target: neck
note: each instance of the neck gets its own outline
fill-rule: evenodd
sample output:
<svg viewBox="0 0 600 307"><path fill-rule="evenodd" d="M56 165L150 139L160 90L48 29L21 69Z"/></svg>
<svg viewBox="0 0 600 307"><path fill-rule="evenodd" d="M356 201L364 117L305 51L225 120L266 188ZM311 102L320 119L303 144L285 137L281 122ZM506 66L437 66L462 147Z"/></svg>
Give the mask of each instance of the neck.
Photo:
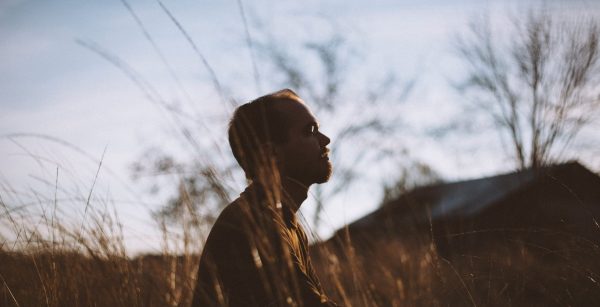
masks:
<svg viewBox="0 0 600 307"><path fill-rule="evenodd" d="M283 189L289 196L294 203L289 205L291 205L291 209L295 212L299 209L301 205L307 197L308 193L309 186L306 185L295 179L288 177L284 177L282 181L282 185Z"/></svg>

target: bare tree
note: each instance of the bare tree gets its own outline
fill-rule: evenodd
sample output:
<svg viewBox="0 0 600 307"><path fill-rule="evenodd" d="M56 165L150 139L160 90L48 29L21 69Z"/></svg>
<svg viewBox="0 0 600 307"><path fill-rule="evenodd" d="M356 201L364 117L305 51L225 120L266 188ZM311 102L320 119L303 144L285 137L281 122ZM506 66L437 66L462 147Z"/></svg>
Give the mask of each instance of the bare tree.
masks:
<svg viewBox="0 0 600 307"><path fill-rule="evenodd" d="M520 169L531 167L535 168L560 160L565 150L569 148L582 128L592 121L600 106L598 87L599 28L596 20L581 18L560 21L546 10L532 10L513 19L506 36L502 36L498 28L492 28L488 18L472 21L469 34L459 37L457 47L460 56L467 69L467 77L460 87L473 97L480 108L492 118L502 136L510 140L510 152Z"/></svg>
<svg viewBox="0 0 600 307"><path fill-rule="evenodd" d="M404 194L416 188L420 187L442 183L443 181L440 175L426 163L413 160L411 164L399 167L398 172L398 177L393 182L384 184L383 189L383 196L380 204L383 205L398 198Z"/></svg>

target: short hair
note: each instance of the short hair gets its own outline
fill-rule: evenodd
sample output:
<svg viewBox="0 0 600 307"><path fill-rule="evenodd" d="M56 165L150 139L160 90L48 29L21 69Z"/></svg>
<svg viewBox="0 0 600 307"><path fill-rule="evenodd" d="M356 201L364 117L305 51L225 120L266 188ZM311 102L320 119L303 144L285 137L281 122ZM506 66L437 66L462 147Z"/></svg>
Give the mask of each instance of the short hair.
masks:
<svg viewBox="0 0 600 307"><path fill-rule="evenodd" d="M272 158L272 149L267 145L286 143L289 128L283 115L276 109L276 105L284 101L302 101L296 93L289 89L284 89L273 93L262 96L240 106L235 110L233 115L229 124L228 136L231 149L235 158L246 174L246 178L252 180L256 179L257 171L257 167L267 162L265 159Z"/></svg>

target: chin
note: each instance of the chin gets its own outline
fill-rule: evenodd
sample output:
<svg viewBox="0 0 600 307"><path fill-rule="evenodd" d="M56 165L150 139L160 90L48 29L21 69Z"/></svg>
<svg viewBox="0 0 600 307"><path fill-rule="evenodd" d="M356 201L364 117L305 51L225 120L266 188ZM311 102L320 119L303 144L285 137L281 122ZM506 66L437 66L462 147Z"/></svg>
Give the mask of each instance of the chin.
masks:
<svg viewBox="0 0 600 307"><path fill-rule="evenodd" d="M327 167L321 172L320 177L319 175L316 181L315 179L315 183L320 184L327 182L330 178L332 174L333 168L331 163L329 161L327 164Z"/></svg>

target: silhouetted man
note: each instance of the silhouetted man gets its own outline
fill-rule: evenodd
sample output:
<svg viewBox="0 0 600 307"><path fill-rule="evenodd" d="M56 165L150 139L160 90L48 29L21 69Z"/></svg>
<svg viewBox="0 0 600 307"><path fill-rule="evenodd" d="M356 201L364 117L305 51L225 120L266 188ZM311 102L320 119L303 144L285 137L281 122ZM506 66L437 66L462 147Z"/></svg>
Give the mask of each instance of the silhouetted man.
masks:
<svg viewBox="0 0 600 307"><path fill-rule="evenodd" d="M231 120L229 128L229 141L233 154L251 183L241 195L224 209L213 226L204 247L199 266L197 286L194 295L193 306L337 306L325 296L310 261L306 234L296 220L295 214L307 196L309 186L316 183L325 183L329 178L333 169L328 157L330 139L319 131L319 126L315 118L304 103L293 91L287 89L258 98L237 108Z"/></svg>

